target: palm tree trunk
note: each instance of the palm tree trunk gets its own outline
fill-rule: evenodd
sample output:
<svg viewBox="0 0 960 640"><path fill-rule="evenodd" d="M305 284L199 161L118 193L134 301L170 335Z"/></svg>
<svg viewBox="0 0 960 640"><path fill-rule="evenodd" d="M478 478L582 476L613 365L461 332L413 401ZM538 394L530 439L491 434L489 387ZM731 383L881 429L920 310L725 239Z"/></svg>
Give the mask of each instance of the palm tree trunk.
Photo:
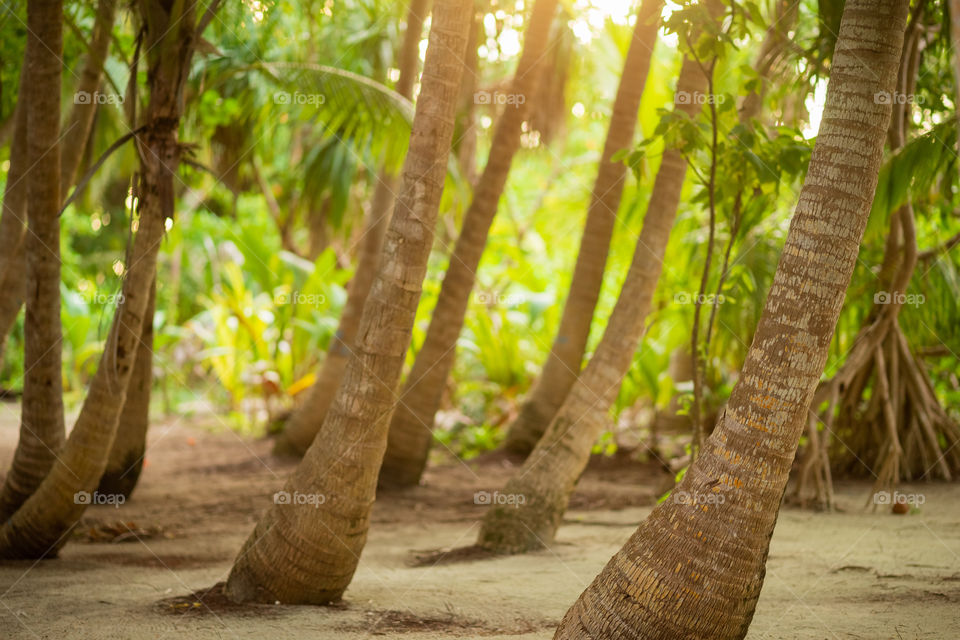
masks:
<svg viewBox="0 0 960 640"><path fill-rule="evenodd" d="M663 154L631 265L601 341L579 379L573 386L563 404L521 469L507 483L503 493L525 495L525 504L517 508L493 507L486 513L477 544L499 552L516 553L542 547L553 539L576 481L587 464L591 448L607 422L606 416L617 395L622 379L628 370L641 337L662 267L662 262L679 203L688 164L679 149L666 149ZM685 57L678 80L674 108L695 119L701 107L699 100L689 98L706 91L707 79L697 61ZM711 1L708 5L715 15L723 6Z"/></svg>
<svg viewBox="0 0 960 640"><path fill-rule="evenodd" d="M907 0L847 0L837 41L822 123L805 182L757 332L726 409L702 453L666 502L659 505L569 610L556 633L559 639L638 638L694 638L737 639L745 637L761 589L770 541L800 435L808 419L810 403L827 360L829 346L853 270L875 190L891 108L874 99L879 91L893 92L908 6Z"/></svg>
<svg viewBox="0 0 960 640"><path fill-rule="evenodd" d="M136 486L143 468L149 419L149 411L152 382L154 320L156 291L156 278L154 278L143 318L143 323L134 366L122 412L119 417L117 432L104 473L101 478L97 491L104 494L122 495L128 499Z"/></svg>
<svg viewBox="0 0 960 640"><path fill-rule="evenodd" d="M595 309L600 293L610 243L626 177L626 164L611 160L614 153L631 146L636 128L637 116L655 42L662 0L645 0L639 9L632 40L626 56L605 144L593 190L569 293L555 340L538 382L524 403L518 416L510 426L503 446L505 450L525 456L532 450L555 415L579 375Z"/></svg>
<svg viewBox="0 0 960 640"><path fill-rule="evenodd" d="M26 213L26 182L17 188L26 166L22 164L26 151L26 110L21 117L19 103L16 111L14 139L11 147L10 168L7 178L7 188L4 198L4 221L0 221L0 290L9 293L0 298L0 359L3 353L6 340L23 304L26 287L26 263L24 257L22 240ZM102 78L103 66L111 36L115 12L115 0L102 0L98 5L90 49L77 89L76 99L63 129L63 139L60 148L61 166L60 183L61 201L72 185L90 133L97 105L93 100L87 101L78 98L83 94L91 96L97 91ZM22 74L19 96L24 97L27 91L25 83L29 78L28 74Z"/></svg>
<svg viewBox="0 0 960 640"><path fill-rule="evenodd" d="M476 160L477 153L476 102L475 95L479 86L480 73L478 48L480 35L484 26L483 19L490 0L478 0L475 5L475 16L471 27L464 61L465 69L461 90L460 112L458 116L458 125L454 141L460 170L466 182L471 185L476 184L477 175Z"/></svg>
<svg viewBox="0 0 960 640"><path fill-rule="evenodd" d="M417 485L424 469L432 440L432 427L447 379L454 362L456 343L462 327L476 273L509 171L514 156L520 145L521 127L527 113L527 97L534 96L539 78L538 63L544 55L556 7L556 0L536 0L525 36L522 52L510 90L517 103L505 105L496 125L486 166L477 184L471 204L465 215L462 230L454 247L425 339L408 376L390 427L388 445L380 477L381 485L399 487Z"/></svg>
<svg viewBox="0 0 960 640"><path fill-rule="evenodd" d="M104 65L111 39L116 9L116 0L99 0L89 47L86 59L74 97L74 103L68 120L64 125L61 158L61 195L64 200L68 191L75 181L78 168L89 138L98 104L93 97L98 91L102 81Z"/></svg>
<svg viewBox="0 0 960 640"><path fill-rule="evenodd" d="M357 266L348 288L348 294L338 327L315 382L308 392L305 400L292 415L283 433L279 435L275 445L275 453L302 455L311 444L324 420L342 379L352 351L364 305L371 289L380 257L398 182L397 177L382 168L378 175L370 210L358 253ZM413 0L409 6L406 30L399 57L399 76L395 90L405 98L411 99L419 65L419 47L425 18L429 10L430 0Z"/></svg>
<svg viewBox="0 0 960 640"><path fill-rule="evenodd" d="M3 356L5 343L19 313L25 292L25 263L23 255L23 243L26 225L27 205L27 187L26 174L29 164L27 155L28 139L27 125L29 109L27 103L28 73L21 73L18 98L14 116L14 132L10 150L9 167L6 178L2 215L0 219L0 290L6 293L0 297L0 363Z"/></svg>
<svg viewBox="0 0 960 640"><path fill-rule="evenodd" d="M194 49L197 25L195 18L196 2L190 1L175 6L179 11L170 11L158 0L142 0L140 6L146 29L145 49L148 53L150 100L145 116L145 128L137 139L141 162L141 180L138 191L139 219L122 289L122 295L100 362L73 430L51 469L35 492L0 528L0 558L39 558L55 556L86 507L103 474L112 445L139 348L140 339L166 218L172 216L174 205L174 176L179 164L180 146L177 135L182 108L182 92ZM59 176L59 157L55 173Z"/></svg>
<svg viewBox="0 0 960 640"><path fill-rule="evenodd" d="M396 388L410 339L433 240L453 130L455 110L463 67L461 58L466 44L472 0L437 0L435 8L408 151L403 170L401 188L385 239L377 275L361 319L355 349L323 427L324 438L315 440L265 516L260 520L237 557L226 586L227 596L236 601L248 601L323 604L340 598L352 578L365 542L378 471L386 443L389 419L396 401Z"/></svg>
<svg viewBox="0 0 960 640"><path fill-rule="evenodd" d="M29 110L27 119L29 168L26 177L29 206L25 242L27 291L24 336L24 377L20 437L11 468L0 494L0 517L5 520L35 491L54 463L65 438L64 413L62 398L62 330L60 316L60 231L59 223L60 195L59 181L60 153L59 138L61 53L62 49L62 0L31 0L28 4L28 40L23 73L29 77L26 87Z"/></svg>

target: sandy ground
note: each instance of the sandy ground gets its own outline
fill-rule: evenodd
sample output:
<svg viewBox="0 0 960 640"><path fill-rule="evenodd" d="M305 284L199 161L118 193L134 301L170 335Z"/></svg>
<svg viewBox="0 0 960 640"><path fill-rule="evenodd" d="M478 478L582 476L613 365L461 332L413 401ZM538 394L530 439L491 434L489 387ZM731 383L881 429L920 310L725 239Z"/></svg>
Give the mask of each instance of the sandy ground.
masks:
<svg viewBox="0 0 960 640"><path fill-rule="evenodd" d="M265 606L235 609L197 605L187 595L225 580L236 552L292 466L269 455L269 442L246 440L217 428L216 418L167 421L153 427L147 468L134 498L119 509L93 506L58 560L0 564L0 638L158 639L165 638L309 638L323 640L377 637L434 638L551 638L556 622L670 484L670 477L648 467L614 460L593 464L579 485L568 520L551 549L522 556L422 567L411 566L418 553L472 544L484 509L473 502L474 491L498 489L510 471L497 464L467 465L453 461L430 470L424 486L401 496L383 496L376 502L371 533L358 570L342 604L334 607ZM901 491L922 493L926 500L920 511L907 515L868 512L861 508L871 489L863 483L838 486L841 513L824 514L784 508L773 540L766 582L749 638L960 639L960 486L938 484L904 486ZM16 442L17 405L0 405L0 464L5 472ZM125 542L91 541L112 536L111 532L124 532Z"/></svg>

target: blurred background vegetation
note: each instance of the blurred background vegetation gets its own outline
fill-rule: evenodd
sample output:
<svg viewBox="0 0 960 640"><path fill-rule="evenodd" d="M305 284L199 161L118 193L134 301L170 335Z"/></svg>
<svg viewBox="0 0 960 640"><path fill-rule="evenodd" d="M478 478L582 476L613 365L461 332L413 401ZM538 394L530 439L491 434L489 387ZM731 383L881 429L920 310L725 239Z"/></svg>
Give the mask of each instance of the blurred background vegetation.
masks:
<svg viewBox="0 0 960 640"><path fill-rule="evenodd" d="M247 0L224 7L210 28L190 79L182 140L196 145L180 176L178 207L160 254L156 318L154 415L214 412L225 427L262 435L272 416L291 406L308 385L335 331L377 169L383 161L399 168L410 131L411 105L388 89L396 79L395 57L405 6L384 0L314 0L298 3ZM457 454L470 456L494 447L546 358L559 322L622 62L630 36L634 6L630 1L566 0L553 36L561 42L551 50L552 95L540 98L509 178L481 265L444 411L438 418L437 437ZM805 0L800 6L801 18L765 99L767 129L735 144L736 106L757 77L751 67L773 7L760 5L752 32L734 36L716 72L721 130L729 133L718 158L718 185L750 191L735 237L729 211L719 211L717 247L733 246L708 361L707 404L718 408L728 396L751 339L775 268L814 138L824 97L837 2ZM956 206L956 143L955 106L942 87L952 78L945 34L924 57L912 142L886 166L852 286L837 331L827 375L838 368L871 305L891 211L908 197L915 203L920 251L943 243L960 229ZM123 275L124 252L130 233L135 150L129 144L108 159L62 216L64 373L68 402L77 402L96 365ZM670 364L687 351L707 240L703 174L710 161L701 145L688 145L692 165L647 332L614 407L614 433L604 438L602 450L639 441L655 414L691 391ZM590 346L598 342L632 255L664 136L684 134L659 126L680 65L675 36L661 34L642 99L638 152L624 158L634 168L624 195ZM914 350L923 354L941 401L957 418L960 399L958 255L956 250L922 259L910 289L925 301L902 310L901 323ZM528 8L522 0L477 0L485 7L478 47L480 90L507 82L516 63ZM81 173L126 131L136 27L122 14L106 66L106 86L128 100L99 108L93 141ZM469 164L451 160L435 248L418 315L410 357L422 341L459 223L470 196ZM4 11L0 28L0 122L11 120L24 41L24 3ZM93 2L67 2L64 91L70 93L95 11ZM22 386L22 314L3 356L0 386L15 390ZM474 165L484 163L497 105L476 105L472 116L479 123ZM931 10L929 21L947 34L945 12ZM912 152L898 172L891 163ZM8 145L0 160L6 174Z"/></svg>

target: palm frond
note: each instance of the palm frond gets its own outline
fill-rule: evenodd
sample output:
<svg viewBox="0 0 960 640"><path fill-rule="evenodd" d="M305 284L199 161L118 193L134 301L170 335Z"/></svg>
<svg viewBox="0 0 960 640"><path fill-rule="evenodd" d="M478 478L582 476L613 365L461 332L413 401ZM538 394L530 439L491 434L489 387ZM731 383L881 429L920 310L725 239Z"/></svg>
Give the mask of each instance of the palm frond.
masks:
<svg viewBox="0 0 960 640"><path fill-rule="evenodd" d="M391 171L399 170L406 152L414 110L411 102L384 85L361 75L334 67L305 63L274 63L267 62L254 65L249 69L263 71L278 89L272 96L275 108L292 110L305 120L322 125L321 135L332 137L348 145L360 156L370 156L381 161Z"/></svg>

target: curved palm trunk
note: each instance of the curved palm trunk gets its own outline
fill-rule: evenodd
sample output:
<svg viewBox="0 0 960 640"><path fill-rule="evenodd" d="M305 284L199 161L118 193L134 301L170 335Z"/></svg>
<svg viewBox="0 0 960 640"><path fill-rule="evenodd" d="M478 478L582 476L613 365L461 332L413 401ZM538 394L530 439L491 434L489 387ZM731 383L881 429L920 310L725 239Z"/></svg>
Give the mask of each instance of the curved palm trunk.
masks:
<svg viewBox="0 0 960 640"><path fill-rule="evenodd" d="M145 117L145 130L137 139L141 161L141 182L139 186L139 221L122 289L122 296L100 361L79 416L67 442L40 486L13 515L0 526L0 558L39 558L55 556L91 499L105 468L135 362L166 218L173 215L175 173L179 164L180 150L177 134L182 107L182 91L192 55L197 22L194 18L196 2L184 2L170 12L157 0L143 0L140 4L146 28L146 48L148 52L150 100Z"/></svg>
<svg viewBox="0 0 960 640"><path fill-rule="evenodd" d="M503 446L508 451L525 456L532 450L555 415L579 375L595 309L600 293L610 243L626 177L626 165L619 161L610 161L613 154L630 146L633 141L639 107L655 43L659 17L663 4L662 0L645 0L639 9L636 24L624 64L602 155L593 190L570 289L556 337L540 378L508 430Z"/></svg>
<svg viewBox="0 0 960 640"><path fill-rule="evenodd" d="M455 355L455 346L463 324L476 273L509 171L514 156L520 145L521 127L527 113L527 97L534 96L539 78L538 63L544 54L557 2L553 0L536 0L525 36L522 52L510 90L513 97L524 96L521 104L507 104L499 118L493 136L487 164L477 184L471 204L465 215L462 229L454 247L425 339L407 379L390 426L388 446L381 471L381 485L398 487L416 485L424 469L432 440L432 426Z"/></svg>
<svg viewBox="0 0 960 640"><path fill-rule="evenodd" d="M763 581L769 543L800 435L804 427L851 276L876 185L891 106L875 101L876 92L893 91L908 4L907 0L847 0L839 33L821 128L789 233L753 344L726 409L702 453L666 502L659 505L569 610L555 635L563 639L636 638L708 638L722 640L744 638L752 618Z"/></svg>
<svg viewBox="0 0 960 640"><path fill-rule="evenodd" d="M434 236L452 134L472 0L437 0L433 14L431 31L400 192L386 236L377 275L361 319L354 355L349 361L343 380L324 424L324 437L315 441L242 548L227 581L226 593L234 601L249 601L323 604L340 598L352 578L365 542L380 463L386 443L388 421L396 401L396 387L409 343Z"/></svg>
<svg viewBox="0 0 960 640"><path fill-rule="evenodd" d="M152 381L153 347L156 281L154 277L144 315L140 339L138 344L134 367L128 386L126 398L118 422L117 434L112 446L108 460L97 491L104 494L122 495L126 498L130 496L136 486L143 468L149 419L149 411Z"/></svg>
<svg viewBox="0 0 960 640"><path fill-rule="evenodd" d="M327 352L316 381L311 387L304 402L292 415L283 433L279 434L275 447L275 453L302 455L311 444L324 420L342 379L351 354L365 303L370 291L377 269L398 181L396 176L382 168L378 175L370 210L358 254L356 269L348 287L348 295L336 333ZM399 77L395 91L410 100L419 65L419 47L425 18L429 10L430 0L413 0L409 8L406 29L399 59Z"/></svg>
<svg viewBox="0 0 960 640"><path fill-rule="evenodd" d="M499 552L515 553L541 547L552 540L561 520L576 481L586 466L592 446L607 423L607 412L614 401L641 337L662 267L662 262L679 203L688 164L678 149L667 149L662 156L633 258L618 299L599 345L543 436L517 474L508 481L503 493L525 495L525 504L517 508L493 507L486 513L477 544ZM685 58L677 84L674 108L695 118L700 109L699 101L681 97L702 94L707 86L707 79L696 60ZM715 16L723 6L711 1L709 5Z"/></svg>
<svg viewBox="0 0 960 640"><path fill-rule="evenodd" d="M0 297L0 360L2 360L6 340L19 312L23 299L26 281L23 245L27 211L27 189L26 172L29 165L27 155L27 123L29 110L27 104L27 73L21 73L18 97L14 118L14 131L3 199L3 210L0 219L0 290L6 293Z"/></svg>
<svg viewBox="0 0 960 640"><path fill-rule="evenodd" d="M97 101L92 98L99 89L103 76L104 63L106 59L111 38L116 10L116 0L99 0L89 47L85 62L76 90L74 102L68 121L64 124L61 160L61 172L60 181L62 198L66 198L67 192L75 181L78 168L89 138L98 105Z"/></svg>
<svg viewBox="0 0 960 640"><path fill-rule="evenodd" d="M27 290L24 335L24 377L20 437L11 468L0 494L0 518L5 520L35 491L54 463L65 437L64 412L62 397L62 330L60 316L60 231L59 223L60 195L59 177L60 159L59 135L61 54L62 50L62 0L32 0L28 4L28 40L23 73L29 76L26 87L29 112L27 117L29 170L26 177L29 206L25 243Z"/></svg>

